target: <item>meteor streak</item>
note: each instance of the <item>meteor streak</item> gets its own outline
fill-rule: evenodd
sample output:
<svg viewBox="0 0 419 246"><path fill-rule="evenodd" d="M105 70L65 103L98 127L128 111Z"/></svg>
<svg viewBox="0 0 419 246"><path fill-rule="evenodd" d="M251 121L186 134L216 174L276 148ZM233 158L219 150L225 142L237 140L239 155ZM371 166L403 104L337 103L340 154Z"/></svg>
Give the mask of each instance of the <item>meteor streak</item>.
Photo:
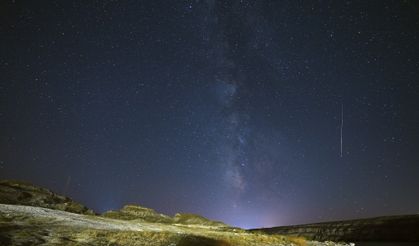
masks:
<svg viewBox="0 0 419 246"><path fill-rule="evenodd" d="M343 104L342 102L341 109L341 118L340 135L340 156L342 159L343 155L343 131L344 117L343 108L344 110Z"/></svg>

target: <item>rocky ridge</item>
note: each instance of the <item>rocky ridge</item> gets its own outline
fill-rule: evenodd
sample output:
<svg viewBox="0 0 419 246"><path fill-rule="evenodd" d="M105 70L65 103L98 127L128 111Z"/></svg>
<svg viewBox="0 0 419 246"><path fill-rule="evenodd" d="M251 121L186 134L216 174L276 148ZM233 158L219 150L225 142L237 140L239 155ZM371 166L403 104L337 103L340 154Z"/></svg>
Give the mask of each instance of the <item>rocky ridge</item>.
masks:
<svg viewBox="0 0 419 246"><path fill-rule="evenodd" d="M180 224L189 225L200 225L216 227L229 227L228 225L222 222L218 221L213 221L199 215L193 214L178 213L173 217L172 217L159 213L152 209L130 204L125 206L119 210L115 211L115 210L108 211L102 214L103 217L115 219L125 220L129 220L133 221L135 220L140 221L160 223Z"/></svg>
<svg viewBox="0 0 419 246"><path fill-rule="evenodd" d="M417 215L389 216L363 219L341 221L318 223L303 225L287 226L250 230L272 234L276 234L303 237L311 240L326 241L324 240L359 242L417 242L419 245L419 214Z"/></svg>
<svg viewBox="0 0 419 246"><path fill-rule="evenodd" d="M60 195L56 194L49 190L44 188L38 187L26 182L10 180L0 180L0 203L5 204L13 204L34 206L47 208L60 210L74 213L85 214L95 214L92 210L81 204L74 201L67 197Z"/></svg>
<svg viewBox="0 0 419 246"><path fill-rule="evenodd" d="M186 214L177 214L173 218L156 212L151 209L133 205L124 206L121 210L107 212L102 215L96 215L90 210L66 197L58 195L48 190L25 183L13 181L0 181L0 245L114 245L189 246L193 245L208 246L248 246L252 245L275 246L346 246L350 244L328 242L322 243L314 241L308 241L302 238L288 237L277 235L269 235L258 232L250 232L237 228L230 227L220 222L212 221L198 215Z"/></svg>
<svg viewBox="0 0 419 246"><path fill-rule="evenodd" d="M166 215L158 213L154 210L149 208L142 207L137 205L125 205L123 208L117 211L112 210L106 212L102 214L103 217L122 220L137 220L150 222L165 223L170 223L173 221L172 218Z"/></svg>

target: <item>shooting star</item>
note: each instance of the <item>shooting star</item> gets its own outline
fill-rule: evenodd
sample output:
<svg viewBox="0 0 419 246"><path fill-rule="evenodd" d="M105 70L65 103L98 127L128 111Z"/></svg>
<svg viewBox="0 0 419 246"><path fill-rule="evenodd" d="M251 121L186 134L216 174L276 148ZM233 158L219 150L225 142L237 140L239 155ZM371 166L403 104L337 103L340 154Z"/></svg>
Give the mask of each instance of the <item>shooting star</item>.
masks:
<svg viewBox="0 0 419 246"><path fill-rule="evenodd" d="M342 102L341 109L341 118L340 135L340 156L342 159L343 155L343 131L344 117L344 113L343 109L344 109L343 103Z"/></svg>

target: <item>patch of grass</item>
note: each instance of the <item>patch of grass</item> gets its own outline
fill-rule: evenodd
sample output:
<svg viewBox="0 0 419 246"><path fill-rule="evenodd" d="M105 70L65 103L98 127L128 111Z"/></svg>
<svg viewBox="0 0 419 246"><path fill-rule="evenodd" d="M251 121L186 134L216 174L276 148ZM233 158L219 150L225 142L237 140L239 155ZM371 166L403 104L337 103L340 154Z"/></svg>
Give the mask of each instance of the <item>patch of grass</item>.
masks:
<svg viewBox="0 0 419 246"><path fill-rule="evenodd" d="M194 246L198 245L203 246L230 246L232 245L227 242L222 240L218 240L210 238L199 236L188 236L184 237L175 245L180 246Z"/></svg>
<svg viewBox="0 0 419 246"><path fill-rule="evenodd" d="M296 237L288 236L287 239L291 242L299 246L307 246L307 240L305 238L301 237Z"/></svg>

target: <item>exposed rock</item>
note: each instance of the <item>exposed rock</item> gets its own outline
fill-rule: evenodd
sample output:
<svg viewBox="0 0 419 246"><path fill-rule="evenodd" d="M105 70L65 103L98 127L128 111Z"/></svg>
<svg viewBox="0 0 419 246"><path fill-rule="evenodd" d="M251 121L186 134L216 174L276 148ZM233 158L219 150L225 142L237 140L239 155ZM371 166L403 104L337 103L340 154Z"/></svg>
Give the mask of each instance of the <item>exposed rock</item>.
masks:
<svg viewBox="0 0 419 246"><path fill-rule="evenodd" d="M328 240L335 241L366 242L370 241L377 242L419 242L419 215L407 215L403 216L390 216L365 219L342 221L321 223L302 225L256 229L251 231L259 231L271 234L277 234L304 237L311 240L325 241Z"/></svg>
<svg viewBox="0 0 419 246"><path fill-rule="evenodd" d="M202 216L194 214L177 213L173 218L173 222L175 223L182 224L204 225L208 226L223 227L229 227L229 226L222 222L218 221L213 221L206 218Z"/></svg>
<svg viewBox="0 0 419 246"><path fill-rule="evenodd" d="M16 204L48 208L82 214L94 214L93 211L82 205L74 201L67 197L56 194L47 189L38 187L26 182L7 180L2 180L0 183L0 203L5 204Z"/></svg>
<svg viewBox="0 0 419 246"><path fill-rule="evenodd" d="M158 213L154 210L149 208L142 207L137 205L125 205L123 208L117 211L110 210L106 212L101 216L109 218L125 220L140 220L148 222L171 223L177 224L192 225L197 225L219 227L230 227L222 222L210 220L200 215L183 213L178 213L172 218L166 215Z"/></svg>
<svg viewBox="0 0 419 246"><path fill-rule="evenodd" d="M149 222L170 223L174 222L173 221L170 217L163 214L158 213L154 210L149 208L142 207L137 205L125 205L121 210L117 211L108 211L103 214L104 217L116 219L127 220L141 220Z"/></svg>

